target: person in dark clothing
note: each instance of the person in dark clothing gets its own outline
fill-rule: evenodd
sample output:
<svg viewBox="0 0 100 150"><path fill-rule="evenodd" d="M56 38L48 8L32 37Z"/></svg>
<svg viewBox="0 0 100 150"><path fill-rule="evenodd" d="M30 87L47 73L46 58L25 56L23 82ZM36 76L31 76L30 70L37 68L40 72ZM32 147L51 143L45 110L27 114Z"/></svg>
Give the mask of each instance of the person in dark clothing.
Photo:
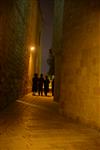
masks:
<svg viewBox="0 0 100 150"><path fill-rule="evenodd" d="M49 86L50 80L49 82L48 76L46 76L44 82L44 93L46 97L47 95L47 94L49 91Z"/></svg>
<svg viewBox="0 0 100 150"><path fill-rule="evenodd" d="M32 89L33 95L35 95L38 89L38 75L39 74L35 73L33 78L32 81Z"/></svg>
<svg viewBox="0 0 100 150"><path fill-rule="evenodd" d="M54 96L54 79L53 77L52 84L52 96Z"/></svg>
<svg viewBox="0 0 100 150"><path fill-rule="evenodd" d="M38 94L42 96L43 94L43 87L44 81L43 74L41 74L39 79L38 86Z"/></svg>

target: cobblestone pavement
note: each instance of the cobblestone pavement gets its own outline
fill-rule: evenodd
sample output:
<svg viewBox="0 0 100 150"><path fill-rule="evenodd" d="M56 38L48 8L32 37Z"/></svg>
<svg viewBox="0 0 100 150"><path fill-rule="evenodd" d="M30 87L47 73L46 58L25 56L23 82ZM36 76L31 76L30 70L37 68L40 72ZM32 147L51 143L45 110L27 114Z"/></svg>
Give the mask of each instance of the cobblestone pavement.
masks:
<svg viewBox="0 0 100 150"><path fill-rule="evenodd" d="M33 96L31 93L18 100L12 104L0 114L0 150L100 150L100 134L97 130L91 129L85 126L74 123L76 122L69 121L59 114L58 107L58 105L54 102L52 97L38 96Z"/></svg>

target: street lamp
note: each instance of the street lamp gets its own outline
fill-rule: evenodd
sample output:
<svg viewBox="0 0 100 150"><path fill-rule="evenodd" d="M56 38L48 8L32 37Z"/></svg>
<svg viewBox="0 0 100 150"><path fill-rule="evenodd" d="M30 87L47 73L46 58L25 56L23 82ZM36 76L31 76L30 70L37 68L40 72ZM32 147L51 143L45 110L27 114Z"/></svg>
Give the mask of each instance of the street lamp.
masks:
<svg viewBox="0 0 100 150"><path fill-rule="evenodd" d="M32 45L30 48L31 51L34 51L35 49L34 45L33 47Z"/></svg>

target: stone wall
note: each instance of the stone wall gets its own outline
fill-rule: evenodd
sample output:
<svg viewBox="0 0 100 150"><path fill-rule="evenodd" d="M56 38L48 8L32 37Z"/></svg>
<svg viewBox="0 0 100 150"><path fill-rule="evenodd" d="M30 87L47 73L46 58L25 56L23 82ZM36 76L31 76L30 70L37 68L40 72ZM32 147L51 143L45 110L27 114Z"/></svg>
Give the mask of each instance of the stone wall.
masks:
<svg viewBox="0 0 100 150"><path fill-rule="evenodd" d="M32 9L30 9L31 5L31 0L29 3L29 0L18 0L12 1L14 0L9 0L7 1L3 0L0 5L0 108L3 108L12 101L27 93L28 79L29 56L30 55L29 50L29 40L31 39L32 42L32 38L30 37L27 38L28 35L33 35L34 33L32 27L30 30L30 26L28 24L29 17L30 15L30 11L32 11Z"/></svg>
<svg viewBox="0 0 100 150"><path fill-rule="evenodd" d="M29 53L30 53L29 56L30 54L29 59L29 63L28 78L29 76L28 89L32 90L31 89L32 85L32 78L34 74L35 73L36 73L40 74L41 68L41 46L40 41L41 37L42 23L41 14L40 10L39 1L35 0L35 1L32 0L30 3L30 5L29 10L30 8L29 16L27 22L27 46L29 49L30 50L30 47L34 47L34 51L30 51Z"/></svg>
<svg viewBox="0 0 100 150"><path fill-rule="evenodd" d="M91 125L100 127L100 73L100 20L99 22L100 14L100 4L99 0L93 1L95 0L81 0L83 1L75 0L76 1L70 0L65 0L64 7L63 28L63 38L62 47L63 51L59 65L59 69L61 69L60 95L59 100L60 98L60 107L62 112L68 116L86 123Z"/></svg>
<svg viewBox="0 0 100 150"><path fill-rule="evenodd" d="M62 36L63 26L63 14L64 0L60 1L62 0L55 0L55 4L54 15L54 26L53 41L53 49L55 57L55 78L56 76L55 81L55 95L54 93L55 97L54 100L58 102L59 101L60 93L61 76L62 69L61 66L61 58L63 53L62 44L63 43L62 40L63 34Z"/></svg>

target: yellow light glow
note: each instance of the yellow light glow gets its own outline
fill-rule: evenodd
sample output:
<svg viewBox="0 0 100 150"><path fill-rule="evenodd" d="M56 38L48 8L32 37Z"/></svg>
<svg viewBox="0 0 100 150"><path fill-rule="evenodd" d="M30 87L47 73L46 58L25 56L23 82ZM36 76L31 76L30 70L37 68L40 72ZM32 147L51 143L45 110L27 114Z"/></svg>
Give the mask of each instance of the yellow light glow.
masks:
<svg viewBox="0 0 100 150"><path fill-rule="evenodd" d="M31 51L34 51L35 49L34 45L33 47L32 45L30 48Z"/></svg>

